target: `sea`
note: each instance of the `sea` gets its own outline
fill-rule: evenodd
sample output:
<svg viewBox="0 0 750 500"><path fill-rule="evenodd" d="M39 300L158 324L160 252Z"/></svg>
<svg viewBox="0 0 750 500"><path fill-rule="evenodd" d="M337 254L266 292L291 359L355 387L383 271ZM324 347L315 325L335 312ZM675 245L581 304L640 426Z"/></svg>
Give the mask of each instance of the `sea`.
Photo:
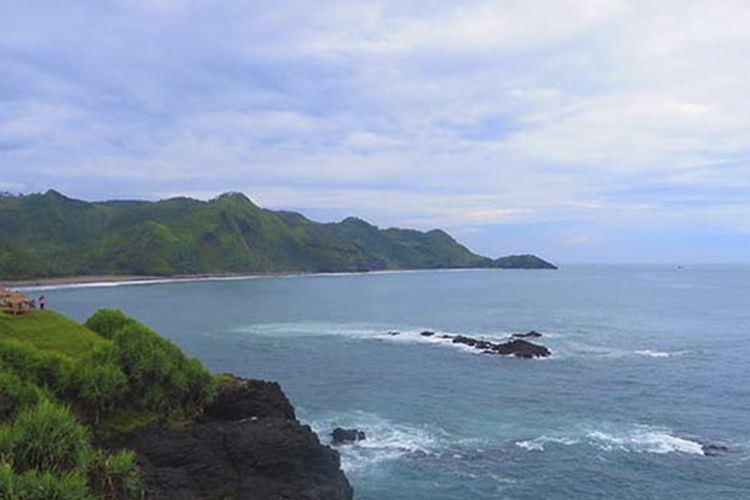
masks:
<svg viewBox="0 0 750 500"><path fill-rule="evenodd" d="M296 408L299 419L311 426L326 444L335 426L364 430L367 439L340 449L343 467L359 500L547 499L750 499L750 266L572 265L556 270L459 270L265 277L44 288L48 306L81 321L101 307L118 308L151 326L214 371L279 381ZM549 347L553 356L543 359L520 359L486 354L439 337L459 334L500 342L531 329L544 333L533 341ZM717 453L704 453L707 445L717 446ZM426 329L437 333L429 338L419 334Z"/></svg>

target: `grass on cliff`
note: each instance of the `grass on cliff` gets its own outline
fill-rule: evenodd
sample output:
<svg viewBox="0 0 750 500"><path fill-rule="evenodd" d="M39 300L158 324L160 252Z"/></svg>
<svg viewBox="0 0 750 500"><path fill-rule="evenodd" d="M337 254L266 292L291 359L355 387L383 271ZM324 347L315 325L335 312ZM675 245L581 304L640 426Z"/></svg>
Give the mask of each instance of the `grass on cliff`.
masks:
<svg viewBox="0 0 750 500"><path fill-rule="evenodd" d="M155 421L182 421L198 415L215 394L218 380L196 360L188 357L176 346L144 325L116 310L99 310L83 326L54 311L31 310L28 314L13 317L0 312L0 498L13 500L106 498L122 500L139 498L138 470L131 452L112 454L96 448L96 438L114 432L126 432ZM61 455L60 450L71 450Z"/></svg>
<svg viewBox="0 0 750 500"><path fill-rule="evenodd" d="M40 350L64 355L72 360L77 360L95 347L103 344L104 340L94 332L63 315L50 310L31 309L26 315L10 315L0 312L0 341L11 339L27 343Z"/></svg>

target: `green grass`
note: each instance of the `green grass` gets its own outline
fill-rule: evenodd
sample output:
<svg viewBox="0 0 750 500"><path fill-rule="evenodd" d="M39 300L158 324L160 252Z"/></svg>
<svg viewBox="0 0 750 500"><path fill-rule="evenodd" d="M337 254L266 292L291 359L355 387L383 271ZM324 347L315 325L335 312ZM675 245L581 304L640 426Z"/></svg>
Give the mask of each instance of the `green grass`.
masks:
<svg viewBox="0 0 750 500"><path fill-rule="evenodd" d="M131 408L124 407L118 409L111 415L104 418L96 430L96 435L101 438L105 438L112 435L125 434L154 423L160 420L161 415L155 412L137 411Z"/></svg>
<svg viewBox="0 0 750 500"><path fill-rule="evenodd" d="M33 309L24 315L12 316L0 312L0 341L11 339L32 344L36 348L45 351L49 351L67 356L72 360L76 360L96 346L108 342L95 333L76 322L54 311Z"/></svg>

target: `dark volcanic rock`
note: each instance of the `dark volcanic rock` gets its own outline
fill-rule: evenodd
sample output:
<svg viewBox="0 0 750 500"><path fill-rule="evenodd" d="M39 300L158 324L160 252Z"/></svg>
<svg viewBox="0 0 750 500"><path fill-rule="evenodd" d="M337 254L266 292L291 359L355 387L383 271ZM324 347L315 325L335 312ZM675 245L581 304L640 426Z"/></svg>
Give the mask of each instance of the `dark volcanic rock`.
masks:
<svg viewBox="0 0 750 500"><path fill-rule="evenodd" d="M505 355L513 355L517 357L525 358L546 357L551 355L551 353L547 347L529 342L521 339L517 339L512 341L500 344L496 344L486 352L491 353Z"/></svg>
<svg viewBox="0 0 750 500"><path fill-rule="evenodd" d="M728 448L726 446L707 443L705 444L702 444L702 450L704 455L712 457L720 455L728 452Z"/></svg>
<svg viewBox="0 0 750 500"><path fill-rule="evenodd" d="M435 332L426 330L427 331L423 331L419 334L422 336L429 337L435 335Z"/></svg>
<svg viewBox="0 0 750 500"><path fill-rule="evenodd" d="M237 420L254 417L259 418L279 418L295 420L295 413L293 407L282 391L278 383L265 381L234 378L228 385L217 397L213 404L206 411L204 416L210 419Z"/></svg>
<svg viewBox="0 0 750 500"><path fill-rule="evenodd" d="M334 445L347 444L366 439L366 435L363 431L356 429L346 429L338 427L332 431L332 444Z"/></svg>
<svg viewBox="0 0 750 500"><path fill-rule="evenodd" d="M452 343L462 344L470 346L479 349L483 350L487 349L491 349L496 345L491 342L484 340L471 338L466 336L458 335L452 338Z"/></svg>
<svg viewBox="0 0 750 500"><path fill-rule="evenodd" d="M543 334L533 330L526 333L516 333L512 335L513 337L522 338L539 338L543 336Z"/></svg>
<svg viewBox="0 0 750 500"><path fill-rule="evenodd" d="M473 347L477 344L477 339L473 339L473 338L461 335L458 335L454 337L453 336L452 343L456 343L468 345Z"/></svg>
<svg viewBox="0 0 750 500"><path fill-rule="evenodd" d="M521 339L516 339L509 342L498 344L488 341L469 337L461 335L458 335L452 338L452 343L463 344L478 349L482 350L486 353L490 354L513 355L519 357L525 358L546 357L552 355L547 347L529 342Z"/></svg>
<svg viewBox="0 0 750 500"><path fill-rule="evenodd" d="M339 452L321 444L317 436L310 428L294 419L294 411L278 384L251 380L236 379L218 397L214 405L207 410L203 418L183 428L153 426L111 439L107 444L111 448L130 448L136 452L138 463L142 466L147 498L171 500L228 498L254 500L351 500L353 495L351 487L340 468Z"/></svg>
<svg viewBox="0 0 750 500"><path fill-rule="evenodd" d="M390 331L386 333L391 336L395 336L400 335L400 332L396 331Z"/></svg>

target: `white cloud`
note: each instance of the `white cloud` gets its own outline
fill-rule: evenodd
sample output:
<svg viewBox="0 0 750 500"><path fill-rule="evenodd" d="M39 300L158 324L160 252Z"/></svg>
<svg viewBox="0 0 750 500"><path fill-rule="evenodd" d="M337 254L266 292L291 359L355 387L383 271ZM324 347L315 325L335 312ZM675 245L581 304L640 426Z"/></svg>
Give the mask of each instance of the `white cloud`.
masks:
<svg viewBox="0 0 750 500"><path fill-rule="evenodd" d="M5 183L45 187L41 183L63 183L89 198L114 185L136 195L244 190L261 202L278 207L358 213L386 224L440 225L475 228L484 225L588 220L631 226L653 223L683 225L687 219L704 226L744 232L750 201L737 190L750 188L750 3L734 0L665 2L611 0L420 2L194 2L178 0L123 2L98 8L62 8L53 2L37 4L15 0L0 23L0 171Z"/></svg>

